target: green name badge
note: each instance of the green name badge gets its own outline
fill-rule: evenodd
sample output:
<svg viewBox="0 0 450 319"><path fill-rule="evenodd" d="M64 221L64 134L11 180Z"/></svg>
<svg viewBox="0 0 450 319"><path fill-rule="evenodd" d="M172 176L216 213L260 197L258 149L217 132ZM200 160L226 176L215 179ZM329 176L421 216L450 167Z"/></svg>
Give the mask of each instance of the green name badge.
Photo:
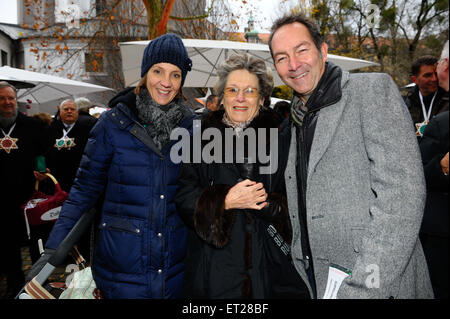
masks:
<svg viewBox="0 0 450 319"><path fill-rule="evenodd" d="M43 173L47 172L46 171L46 164L45 157L43 156L39 156L35 158L36 165L35 166L37 171Z"/></svg>

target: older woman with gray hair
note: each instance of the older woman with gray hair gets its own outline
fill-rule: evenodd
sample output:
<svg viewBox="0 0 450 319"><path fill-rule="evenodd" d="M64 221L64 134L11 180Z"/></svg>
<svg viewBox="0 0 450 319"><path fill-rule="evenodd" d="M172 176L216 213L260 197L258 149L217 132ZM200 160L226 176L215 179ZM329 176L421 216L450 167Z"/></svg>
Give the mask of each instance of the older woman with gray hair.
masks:
<svg viewBox="0 0 450 319"><path fill-rule="evenodd" d="M286 256L291 235L284 194L282 172L274 171L263 174L261 168L274 164L278 160L277 155L268 162L261 159L255 146L266 147L266 154L279 140L269 138L271 129L277 133L280 123L274 111L263 107L265 100L270 98L273 87L273 75L263 60L244 53L231 56L218 69L219 79L214 89L225 109L209 113L202 121L201 132L221 132L214 135L216 148L211 149L208 141L202 141L202 163L185 163L180 174L179 185L175 200L179 213L189 228L184 289L185 296L191 298L259 298L279 298L284 297L303 298L306 290L303 283L290 263L290 255ZM275 234L281 247L272 239ZM233 144L226 138L233 135Z"/></svg>

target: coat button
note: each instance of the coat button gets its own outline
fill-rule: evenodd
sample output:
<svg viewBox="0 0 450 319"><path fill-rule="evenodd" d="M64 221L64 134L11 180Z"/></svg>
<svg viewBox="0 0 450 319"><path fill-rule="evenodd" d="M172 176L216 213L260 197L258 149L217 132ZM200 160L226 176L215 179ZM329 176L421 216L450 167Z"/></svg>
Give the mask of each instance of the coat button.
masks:
<svg viewBox="0 0 450 319"><path fill-rule="evenodd" d="M136 229L136 233L140 233L140 229Z"/></svg>
<svg viewBox="0 0 450 319"><path fill-rule="evenodd" d="M158 271L158 274L160 274L162 273L162 269L158 269L157 273Z"/></svg>
<svg viewBox="0 0 450 319"><path fill-rule="evenodd" d="M160 199L164 199L164 195L160 195Z"/></svg>
<svg viewBox="0 0 450 319"><path fill-rule="evenodd" d="M162 237L162 233L158 233L157 235L160 239Z"/></svg>
<svg viewBox="0 0 450 319"><path fill-rule="evenodd" d="M103 223L102 226L105 227L106 227L106 223Z"/></svg>

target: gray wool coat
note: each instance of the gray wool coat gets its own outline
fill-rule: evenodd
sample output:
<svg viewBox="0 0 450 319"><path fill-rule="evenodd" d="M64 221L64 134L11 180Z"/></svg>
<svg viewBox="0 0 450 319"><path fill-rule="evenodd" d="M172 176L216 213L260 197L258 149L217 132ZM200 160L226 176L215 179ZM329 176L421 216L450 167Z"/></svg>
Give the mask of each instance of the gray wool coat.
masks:
<svg viewBox="0 0 450 319"><path fill-rule="evenodd" d="M318 298L324 297L330 263L351 270L351 275L344 280L338 292L337 298L433 298L427 265L418 236L424 209L426 193L421 157L409 114L396 85L387 74L352 74L343 71L341 101L320 110L312 144L308 169L306 203L308 231ZM301 247L298 208L298 194L295 164L296 160L296 133L293 125L287 166L285 172L289 211L293 228L292 255L294 265L304 281L308 283Z"/></svg>

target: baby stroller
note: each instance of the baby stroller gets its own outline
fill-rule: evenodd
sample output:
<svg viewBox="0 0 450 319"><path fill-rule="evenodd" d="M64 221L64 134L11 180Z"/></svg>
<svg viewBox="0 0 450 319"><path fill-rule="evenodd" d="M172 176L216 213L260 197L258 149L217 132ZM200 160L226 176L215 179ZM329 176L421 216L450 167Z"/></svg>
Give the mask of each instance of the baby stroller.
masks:
<svg viewBox="0 0 450 319"><path fill-rule="evenodd" d="M92 209L85 213L84 213L66 237L61 243L45 265L37 275L29 282L24 286L15 298L16 299L55 299L55 297L43 287L48 278L58 266L62 265L68 255L72 250L75 244L80 238L84 231L86 230L93 220L95 213L95 209ZM82 263L82 260L78 260L77 263Z"/></svg>

